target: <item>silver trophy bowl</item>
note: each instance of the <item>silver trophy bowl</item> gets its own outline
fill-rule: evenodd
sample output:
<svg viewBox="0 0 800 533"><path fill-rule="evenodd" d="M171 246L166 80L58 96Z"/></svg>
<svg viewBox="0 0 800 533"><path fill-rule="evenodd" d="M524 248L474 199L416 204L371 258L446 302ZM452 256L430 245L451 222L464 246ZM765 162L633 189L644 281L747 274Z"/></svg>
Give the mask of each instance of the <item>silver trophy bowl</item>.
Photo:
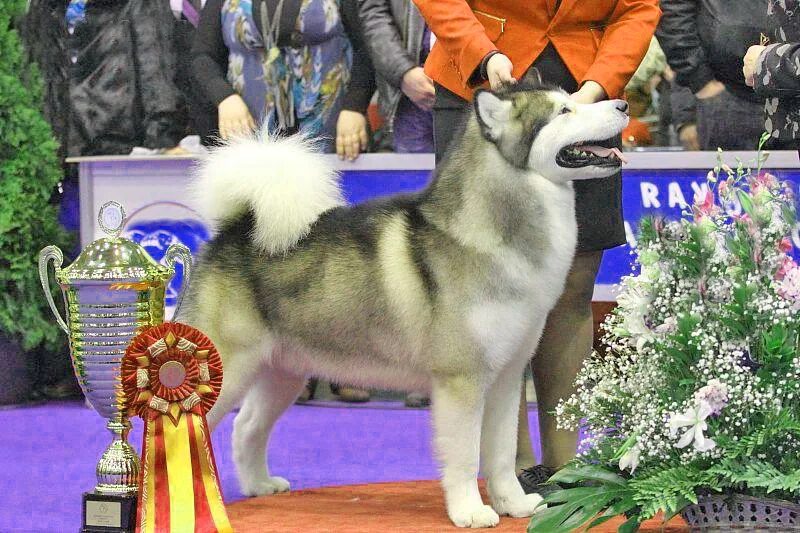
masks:
<svg viewBox="0 0 800 533"><path fill-rule="evenodd" d="M163 323L166 285L174 273L175 262L182 262L184 269L184 288L189 280L192 257L188 248L179 244L170 246L165 257L166 267L156 263L142 247L130 240L119 237L125 218L124 209L115 202L109 202L101 209L99 217L100 225L108 235L89 244L72 264L62 269L63 253L55 246L47 246L39 254L39 273L45 296L59 324L69 337L71 361L82 390L91 407L107 421L107 428L112 432L112 441L96 466L97 479L96 492L107 495L131 495L137 492L140 465L138 455L126 440L131 427L120 397L120 366L127 347L133 338L145 329ZM48 269L50 262L54 262L55 278L63 295L66 320L62 319L52 296Z"/></svg>

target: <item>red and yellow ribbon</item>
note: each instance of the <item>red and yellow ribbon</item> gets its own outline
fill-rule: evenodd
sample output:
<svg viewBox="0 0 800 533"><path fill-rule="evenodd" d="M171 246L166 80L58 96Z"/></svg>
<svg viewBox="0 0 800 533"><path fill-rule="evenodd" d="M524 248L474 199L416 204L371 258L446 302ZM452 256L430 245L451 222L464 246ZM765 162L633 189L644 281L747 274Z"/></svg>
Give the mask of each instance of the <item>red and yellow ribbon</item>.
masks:
<svg viewBox="0 0 800 533"><path fill-rule="evenodd" d="M146 423L143 441L142 473L140 478L136 533L176 532L197 533L232 532L219 487L211 440L205 416L218 397L222 383L222 362L212 342L198 330L179 323L166 323L148 329L132 340L121 363L122 400L129 414L141 416Z"/></svg>

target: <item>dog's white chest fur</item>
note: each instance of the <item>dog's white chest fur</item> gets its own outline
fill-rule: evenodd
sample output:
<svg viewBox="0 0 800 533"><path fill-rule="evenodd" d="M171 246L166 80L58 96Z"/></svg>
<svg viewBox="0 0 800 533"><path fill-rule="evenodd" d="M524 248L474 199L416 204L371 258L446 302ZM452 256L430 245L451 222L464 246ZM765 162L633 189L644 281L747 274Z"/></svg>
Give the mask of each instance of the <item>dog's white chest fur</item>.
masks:
<svg viewBox="0 0 800 533"><path fill-rule="evenodd" d="M566 275L571 263L577 238L577 227L574 216L574 194L571 187L561 188L553 187L548 196L551 201L544 213L537 213L542 218L536 221L540 227L546 228L549 245L541 257L532 257L527 251L504 248L498 250L494 257L493 277L491 284L495 290L487 291L487 296L479 299L470 307L467 319L469 328L475 339L483 348L488 366L495 369L502 368L514 357L526 357L538 341L547 314L552 309L563 290Z"/></svg>

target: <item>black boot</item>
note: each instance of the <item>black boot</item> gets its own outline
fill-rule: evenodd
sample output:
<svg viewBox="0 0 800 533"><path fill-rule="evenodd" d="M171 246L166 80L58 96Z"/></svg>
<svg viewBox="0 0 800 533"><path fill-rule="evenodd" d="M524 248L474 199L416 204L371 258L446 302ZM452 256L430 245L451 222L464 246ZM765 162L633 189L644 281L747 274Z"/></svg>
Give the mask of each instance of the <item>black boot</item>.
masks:
<svg viewBox="0 0 800 533"><path fill-rule="evenodd" d="M522 471L517 477L525 493L528 494L538 493L542 497L561 489L562 487L555 483L547 483L548 479L557 472L555 469L542 465L536 465Z"/></svg>

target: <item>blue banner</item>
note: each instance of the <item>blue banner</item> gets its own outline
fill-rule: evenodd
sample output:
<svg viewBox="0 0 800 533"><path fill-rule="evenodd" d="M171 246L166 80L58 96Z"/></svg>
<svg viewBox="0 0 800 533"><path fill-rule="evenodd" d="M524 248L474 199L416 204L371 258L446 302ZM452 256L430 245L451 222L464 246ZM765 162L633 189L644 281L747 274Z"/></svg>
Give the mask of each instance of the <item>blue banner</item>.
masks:
<svg viewBox="0 0 800 533"><path fill-rule="evenodd" d="M624 170L623 175L623 206L628 244L609 250L605 253L597 280L597 284L612 285L618 283L621 277L631 272L632 257L631 252L638 230L638 223L645 216L658 215L673 219L680 218L682 210L693 201L695 193L705 185L708 170L692 169L655 170L644 169L640 170ZM424 188L429 178L429 171L344 171L343 176L343 185L348 201L358 203L378 197L403 192L412 192ZM770 171L781 180L787 180L795 185L800 182L800 169ZM800 239L796 229L792 236L795 248L800 248Z"/></svg>

